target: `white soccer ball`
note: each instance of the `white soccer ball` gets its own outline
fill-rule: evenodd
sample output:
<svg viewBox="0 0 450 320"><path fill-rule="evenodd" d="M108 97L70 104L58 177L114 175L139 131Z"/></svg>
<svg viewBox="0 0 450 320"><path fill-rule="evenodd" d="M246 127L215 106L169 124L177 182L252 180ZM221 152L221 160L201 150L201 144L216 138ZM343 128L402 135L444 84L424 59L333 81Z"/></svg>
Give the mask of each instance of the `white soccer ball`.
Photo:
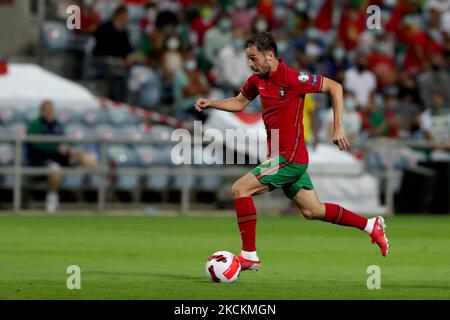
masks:
<svg viewBox="0 0 450 320"><path fill-rule="evenodd" d="M238 260L237 256L230 252L226 251L219 251L212 254L208 259L206 263L205 270L208 276L212 281L222 283L231 283L237 280L239 276L241 270L241 266Z"/></svg>

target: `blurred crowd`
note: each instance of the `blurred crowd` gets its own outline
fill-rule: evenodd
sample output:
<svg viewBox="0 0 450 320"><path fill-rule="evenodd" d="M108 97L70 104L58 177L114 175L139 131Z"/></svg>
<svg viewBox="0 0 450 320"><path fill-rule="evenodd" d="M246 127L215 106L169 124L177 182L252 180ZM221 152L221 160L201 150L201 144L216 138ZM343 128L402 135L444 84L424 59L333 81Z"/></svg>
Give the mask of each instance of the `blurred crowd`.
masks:
<svg viewBox="0 0 450 320"><path fill-rule="evenodd" d="M157 110L163 105L169 105L171 114L184 119L205 117L192 111L193 103L200 95L221 98L236 94L251 73L247 65L244 44L247 37L253 32L270 31L275 35L280 56L289 65L295 68L321 74L341 82L345 89L346 126L351 142L373 137L430 139L439 142L450 142L450 0L231 0L138 0L120 1L84 0L78 2L82 9L82 28L76 32L81 36L89 35L96 40L89 53L92 57L89 74L109 80L109 97L116 100L127 101L145 108ZM313 95L307 99L305 126L307 139L314 144L318 139L327 140L332 121L330 103L325 95ZM367 9L371 4L380 7L380 28L369 29L366 23L369 16ZM249 111L258 111L258 101L250 106Z"/></svg>

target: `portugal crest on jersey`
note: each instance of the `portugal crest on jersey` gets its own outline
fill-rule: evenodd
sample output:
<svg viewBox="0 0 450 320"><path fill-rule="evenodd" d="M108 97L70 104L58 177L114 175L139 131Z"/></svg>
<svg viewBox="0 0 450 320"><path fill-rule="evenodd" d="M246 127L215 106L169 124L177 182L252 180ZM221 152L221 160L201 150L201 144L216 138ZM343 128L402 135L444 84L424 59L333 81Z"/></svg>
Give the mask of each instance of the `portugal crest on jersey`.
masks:
<svg viewBox="0 0 450 320"><path fill-rule="evenodd" d="M280 96L280 99L283 100L285 99L286 95L286 89L281 87L279 92Z"/></svg>
<svg viewBox="0 0 450 320"><path fill-rule="evenodd" d="M303 82L307 82L309 80L309 76L308 73L304 72L300 72L298 78L299 81L305 83Z"/></svg>

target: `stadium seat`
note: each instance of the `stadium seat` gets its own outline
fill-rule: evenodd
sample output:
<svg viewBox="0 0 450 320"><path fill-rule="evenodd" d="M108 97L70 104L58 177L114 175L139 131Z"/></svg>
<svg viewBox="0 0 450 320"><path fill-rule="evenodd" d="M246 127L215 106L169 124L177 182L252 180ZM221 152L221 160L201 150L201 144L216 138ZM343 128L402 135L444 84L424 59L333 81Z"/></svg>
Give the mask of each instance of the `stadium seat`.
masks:
<svg viewBox="0 0 450 320"><path fill-rule="evenodd" d="M153 145L162 146L166 146L171 143L171 135L174 129L172 127L164 125L154 125L148 130L143 131L144 135L144 138L146 138L153 141L149 142Z"/></svg>
<svg viewBox="0 0 450 320"><path fill-rule="evenodd" d="M65 128L64 133L65 131L65 136L79 140L92 136L93 130L85 126L84 124L80 123L69 123ZM90 152L94 152L98 154L99 154L99 147L95 144L97 143L81 143L76 146L78 146L84 150Z"/></svg>
<svg viewBox="0 0 450 320"><path fill-rule="evenodd" d="M27 124L24 122L15 122L17 123L10 124L10 125L6 127L10 134L11 134L15 137L18 135L22 137L24 137L26 136L27 128Z"/></svg>
<svg viewBox="0 0 450 320"><path fill-rule="evenodd" d="M137 162L139 166L145 168L161 166L167 167L170 166L170 159L167 154L167 148L157 148L149 146L140 146L136 148ZM144 178L144 187L146 190L163 191L167 189L169 185L170 177L167 175L160 175L150 175Z"/></svg>
<svg viewBox="0 0 450 320"><path fill-rule="evenodd" d="M12 106L3 106L1 107L0 108L0 124L5 125L10 125L13 123L21 122L26 121L25 117L19 109Z"/></svg>
<svg viewBox="0 0 450 320"><path fill-rule="evenodd" d="M196 180L194 176L189 176L191 177L186 178L183 176L178 176L178 175L174 177L174 182L172 188L174 190L181 190L183 186L185 178L186 180L187 178L187 182L190 189L193 189L196 185Z"/></svg>
<svg viewBox="0 0 450 320"><path fill-rule="evenodd" d="M24 112L24 121L28 123L29 122L35 119L39 116L39 107L30 107L26 109L26 112Z"/></svg>
<svg viewBox="0 0 450 320"><path fill-rule="evenodd" d="M130 94L132 103L140 106L146 109L153 109L159 106L162 100L163 96L163 81L159 73L147 67L143 66L136 66L131 69L129 80L128 83L128 87Z"/></svg>
<svg viewBox="0 0 450 320"><path fill-rule="evenodd" d="M14 146L10 144L2 144L4 143L0 144L0 167L6 167L13 166L14 164ZM14 185L14 175L12 174L7 174L0 177L2 181L1 182L2 188L5 189L12 189Z"/></svg>
<svg viewBox="0 0 450 320"><path fill-rule="evenodd" d="M110 124L114 126L116 126L135 125L139 123L139 119L128 110L130 109L124 108L111 108L108 112L108 119Z"/></svg>
<svg viewBox="0 0 450 320"><path fill-rule="evenodd" d="M136 158L137 158L135 152L130 147L124 146L113 145L108 148L107 153L107 157L108 163L112 163L118 168L132 167L136 167L137 163ZM132 191L138 188L139 184L139 177L136 175L118 175L117 178L116 189L123 191Z"/></svg>
<svg viewBox="0 0 450 320"><path fill-rule="evenodd" d="M69 49L69 43L71 34L67 27L65 23L61 22L51 22L47 21L42 24L41 29L42 39L43 45L45 52L50 53L58 52L63 51Z"/></svg>
<svg viewBox="0 0 450 320"><path fill-rule="evenodd" d="M93 110L86 110L86 111L82 113L81 120L84 124L91 127L95 127L101 124L105 124L108 123L108 116L106 111L102 109L97 109Z"/></svg>
<svg viewBox="0 0 450 320"><path fill-rule="evenodd" d="M60 108L56 108L56 118L61 125L65 126L72 123L77 123L81 122L81 115L72 107L58 107Z"/></svg>
<svg viewBox="0 0 450 320"><path fill-rule="evenodd" d="M96 136L102 139L103 140L109 141L113 139L117 136L117 133L111 125L107 124L98 124L94 129Z"/></svg>
<svg viewBox="0 0 450 320"><path fill-rule="evenodd" d="M199 179L198 188L196 189L203 191L213 191L218 190L222 183L222 177L218 176L200 176Z"/></svg>
<svg viewBox="0 0 450 320"><path fill-rule="evenodd" d="M136 144L132 142L139 142L143 140L144 139L144 135L142 131L135 125L126 125L122 127L119 127L116 131L116 135L121 138L130 141L130 146L136 145Z"/></svg>
<svg viewBox="0 0 450 320"><path fill-rule="evenodd" d="M76 175L65 175L63 179L62 187L63 189L74 190L79 190L83 187L84 183L84 177L86 176L79 174Z"/></svg>
<svg viewBox="0 0 450 320"><path fill-rule="evenodd" d="M0 166L9 166L13 165L14 159L14 146L11 144L2 143L1 145L0 143Z"/></svg>

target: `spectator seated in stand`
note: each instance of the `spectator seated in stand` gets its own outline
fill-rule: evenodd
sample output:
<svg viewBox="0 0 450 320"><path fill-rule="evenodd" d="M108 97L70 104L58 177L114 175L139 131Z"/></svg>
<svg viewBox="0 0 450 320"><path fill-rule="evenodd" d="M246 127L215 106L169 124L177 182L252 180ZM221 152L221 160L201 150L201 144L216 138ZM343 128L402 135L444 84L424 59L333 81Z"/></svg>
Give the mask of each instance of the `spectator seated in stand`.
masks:
<svg viewBox="0 0 450 320"><path fill-rule="evenodd" d="M58 194L62 181L62 177L60 171L62 167L78 165L93 169L97 167L97 158L95 154L85 152L79 149L75 149L64 143L42 142L37 143L29 143L27 146L27 160L31 166L40 167L49 167L51 172L48 178L48 191L46 201L46 208L48 213L54 213L57 209L59 205L59 198ZM56 120L53 103L50 101L45 101L41 103L39 117L33 120L28 123L27 133L30 135L64 135L64 130L60 123Z"/></svg>
<svg viewBox="0 0 450 320"><path fill-rule="evenodd" d="M196 100L203 96L210 94L210 89L208 81L204 73L199 70L196 58L193 54L187 54L185 59L184 68L179 70L175 75L173 85L176 115L177 116L184 119L191 117L193 117L204 121L204 115L195 111L193 107Z"/></svg>
<svg viewBox="0 0 450 320"><path fill-rule="evenodd" d="M119 6L114 12L112 20L106 22L99 26L93 35L95 37L96 43L93 53L94 57L94 66L99 69L109 81L110 98L117 101L125 101L127 93L126 90L127 86L128 70L132 63L131 57L132 49L127 32L127 28L129 23L128 9L124 6Z"/></svg>

